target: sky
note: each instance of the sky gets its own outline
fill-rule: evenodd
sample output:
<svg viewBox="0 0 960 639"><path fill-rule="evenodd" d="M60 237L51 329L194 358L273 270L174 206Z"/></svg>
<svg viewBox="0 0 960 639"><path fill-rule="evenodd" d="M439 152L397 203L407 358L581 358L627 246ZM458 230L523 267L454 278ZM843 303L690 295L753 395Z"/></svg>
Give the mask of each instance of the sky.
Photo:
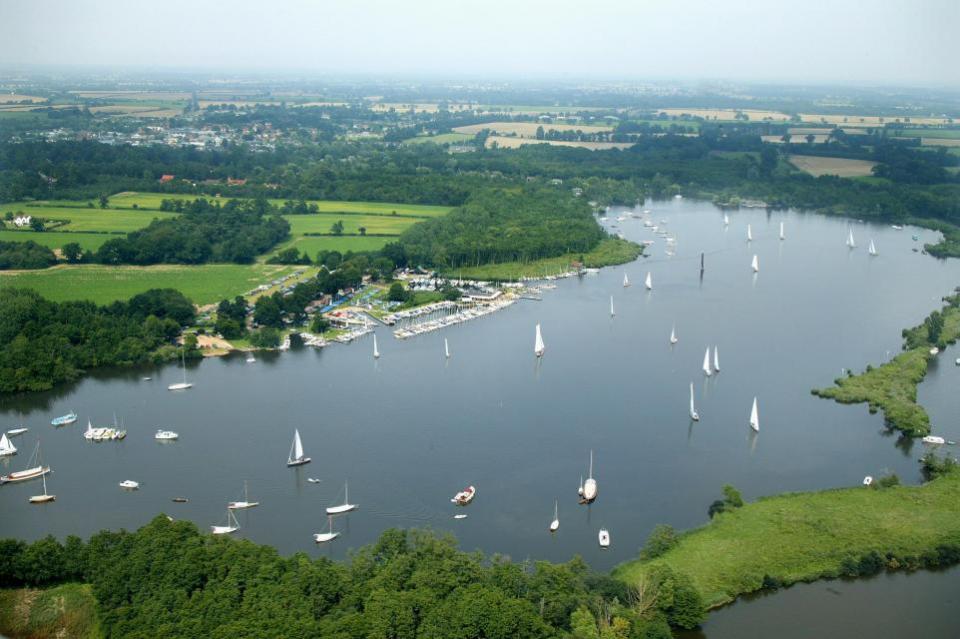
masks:
<svg viewBox="0 0 960 639"><path fill-rule="evenodd" d="M534 79L557 76L637 79L728 80L791 83L844 83L960 87L960 0L810 0L806 2L767 0L399 0L0 0L0 66L53 65L95 65L100 67L253 71L298 70L345 74L405 74Z"/></svg>

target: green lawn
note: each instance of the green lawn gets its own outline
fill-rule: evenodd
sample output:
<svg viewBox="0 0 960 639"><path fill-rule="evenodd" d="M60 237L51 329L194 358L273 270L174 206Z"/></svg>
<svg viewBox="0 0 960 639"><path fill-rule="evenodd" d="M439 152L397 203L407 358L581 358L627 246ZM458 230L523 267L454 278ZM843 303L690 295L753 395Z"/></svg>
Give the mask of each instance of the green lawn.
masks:
<svg viewBox="0 0 960 639"><path fill-rule="evenodd" d="M376 250L397 238L390 237L329 236L297 236L274 249L268 255L272 255L284 249L294 246L301 251L305 251L313 260L320 250L335 250L343 253L349 251L359 252Z"/></svg>
<svg viewBox="0 0 960 639"><path fill-rule="evenodd" d="M716 516L709 524L681 535L677 545L657 559L630 561L616 568L612 575L631 584L639 584L651 566L663 564L690 576L708 606L713 607L731 602L739 595L760 590L766 575L785 585L838 575L845 560L856 560L872 551L898 557L900 566L905 558L915 558L945 543L960 544L960 473L954 472L920 487L903 486L881 489L860 487L781 495L764 499ZM625 543L639 544L642 540L636 539Z"/></svg>
<svg viewBox="0 0 960 639"><path fill-rule="evenodd" d="M432 136L418 136L404 140L404 144L420 144L424 143L445 144L454 144L467 142L473 140L475 136L467 134L457 133L445 133Z"/></svg>
<svg viewBox="0 0 960 639"><path fill-rule="evenodd" d="M198 304L207 304L244 293L280 275L293 271L296 267L260 264L246 265L224 264L207 264L198 266L164 265L144 267L89 265L61 265L49 269L33 271L0 271L0 287L27 287L35 289L46 298L56 301L87 299L102 304L124 299L153 288L175 288Z"/></svg>
<svg viewBox="0 0 960 639"><path fill-rule="evenodd" d="M178 214L152 210L139 211L130 209L118 210L112 209L59 207L34 203L20 202L0 205L0 212L19 211L50 220L70 220L69 224L56 228L74 231L115 231L126 233L144 228L155 218L164 219L174 217Z"/></svg>
<svg viewBox="0 0 960 639"><path fill-rule="evenodd" d="M296 236L308 233L330 233L332 225L338 221L342 221L344 226L344 233L359 233L360 226L366 228L367 233L376 234L387 234L398 235L407 228L421 220L421 218L377 215L367 215L353 214L345 215L334 213L322 213L318 214L283 216L291 224L291 234Z"/></svg>
<svg viewBox="0 0 960 639"><path fill-rule="evenodd" d="M107 234L83 233L71 233L51 231L43 232L2 230L0 234L0 241L26 241L30 240L53 249L57 249L70 242L76 242L85 250L97 250L105 241L119 236Z"/></svg>
<svg viewBox="0 0 960 639"><path fill-rule="evenodd" d="M29 589L0 589L0 633L15 637L29 637L33 639L43 639L61 637L72 639L95 639L101 636L96 610L96 603L89 585L79 584L66 584L41 590Z"/></svg>
<svg viewBox="0 0 960 639"><path fill-rule="evenodd" d="M503 281L516 280L522 277L536 277L570 271L572 261L579 261L581 257L577 252L566 255L523 263L517 262L509 262L447 270L446 275L450 277L462 277L468 279ZM586 267L596 268L634 261L642 252L642 246L625 240L610 238L604 240L592 251L582 255Z"/></svg>

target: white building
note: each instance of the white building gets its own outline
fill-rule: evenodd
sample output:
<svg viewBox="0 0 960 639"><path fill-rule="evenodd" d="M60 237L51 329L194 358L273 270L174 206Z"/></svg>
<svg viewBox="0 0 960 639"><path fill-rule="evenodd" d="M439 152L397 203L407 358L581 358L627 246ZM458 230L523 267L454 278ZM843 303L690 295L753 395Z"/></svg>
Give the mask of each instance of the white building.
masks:
<svg viewBox="0 0 960 639"><path fill-rule="evenodd" d="M13 223L15 227L21 228L30 226L32 220L32 216L28 215L14 217Z"/></svg>

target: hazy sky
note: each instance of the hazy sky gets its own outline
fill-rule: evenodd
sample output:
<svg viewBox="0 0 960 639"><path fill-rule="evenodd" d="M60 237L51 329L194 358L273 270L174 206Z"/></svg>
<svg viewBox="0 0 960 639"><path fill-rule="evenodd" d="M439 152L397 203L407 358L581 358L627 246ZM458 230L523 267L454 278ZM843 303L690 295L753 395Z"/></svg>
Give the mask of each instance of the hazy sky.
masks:
<svg viewBox="0 0 960 639"><path fill-rule="evenodd" d="M815 81L960 86L960 0L661 0L486 0L472 2L449 0L0 0L0 65L61 64L248 69L306 69L328 72L459 74L537 78L537 74L639 78L729 79L794 82Z"/></svg>

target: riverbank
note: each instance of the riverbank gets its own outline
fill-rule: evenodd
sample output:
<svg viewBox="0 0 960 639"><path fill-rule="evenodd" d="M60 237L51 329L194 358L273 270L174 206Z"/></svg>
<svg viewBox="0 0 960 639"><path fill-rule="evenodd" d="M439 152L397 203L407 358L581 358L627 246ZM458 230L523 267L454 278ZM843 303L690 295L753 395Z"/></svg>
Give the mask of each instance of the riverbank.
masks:
<svg viewBox="0 0 960 639"><path fill-rule="evenodd" d="M729 603L739 596L768 587L778 587L806 581L869 574L885 569L915 569L955 562L960 556L960 472L955 470L924 485L881 488L860 487L773 496L716 515L710 523L681 535L671 549L655 559L629 561L615 568L613 576L632 585L639 584L656 569L664 566L689 577L709 609Z"/></svg>
<svg viewBox="0 0 960 639"><path fill-rule="evenodd" d="M847 404L868 403L871 413L882 409L887 424L911 437L923 437L931 432L929 416L917 402L917 387L926 375L929 360L938 356L946 345L954 343L960 336L960 294L947 299L948 304L942 309L933 313L920 326L904 330L905 351L879 367L869 367L861 374L838 378L833 387L811 390L812 394Z"/></svg>
<svg viewBox="0 0 960 639"><path fill-rule="evenodd" d="M65 637L72 639L95 639L102 636L96 612L96 604L90 585L71 583L43 589L22 588L0 590L0 633L13 638L26 637L33 639L51 639Z"/></svg>

